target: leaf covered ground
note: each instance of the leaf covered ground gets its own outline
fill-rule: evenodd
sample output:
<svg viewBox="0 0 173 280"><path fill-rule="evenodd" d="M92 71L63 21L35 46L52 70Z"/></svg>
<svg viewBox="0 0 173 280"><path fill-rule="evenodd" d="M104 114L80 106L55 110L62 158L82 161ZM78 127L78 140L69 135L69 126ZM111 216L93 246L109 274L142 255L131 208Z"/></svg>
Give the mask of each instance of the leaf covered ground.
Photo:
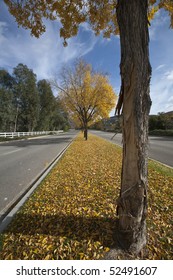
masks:
<svg viewBox="0 0 173 280"><path fill-rule="evenodd" d="M12 222L6 230L0 237L0 259L57 259L63 260L70 259L98 259L103 258L105 252L109 251L114 246L114 233L116 230L116 202L119 192L121 168L121 160L122 154L120 148L100 138L90 135L88 141L85 142L81 133L75 140L58 163L16 215ZM171 169L163 169L161 165L150 162L149 171L149 189L148 232L147 259L172 259L173 255L171 244L173 244L172 235L172 221L173 173Z"/></svg>

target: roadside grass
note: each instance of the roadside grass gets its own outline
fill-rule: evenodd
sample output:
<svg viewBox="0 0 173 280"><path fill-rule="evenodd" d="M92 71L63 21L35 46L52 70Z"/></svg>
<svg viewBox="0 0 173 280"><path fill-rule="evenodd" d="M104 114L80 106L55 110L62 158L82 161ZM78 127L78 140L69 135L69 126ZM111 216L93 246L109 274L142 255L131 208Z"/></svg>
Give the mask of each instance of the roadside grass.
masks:
<svg viewBox="0 0 173 280"><path fill-rule="evenodd" d="M173 168L169 168L169 167L163 164L161 164L158 162L153 160L149 160L149 169L157 172L160 174L164 175L162 176L167 176L173 178Z"/></svg>
<svg viewBox="0 0 173 280"><path fill-rule="evenodd" d="M16 215L11 223L1 236L1 243L0 259L28 259L32 260L37 259L71 260L78 259L98 259L103 258L105 252L109 251L114 245L114 233L116 230L116 202L119 192L121 172L121 164L122 156L121 149L115 145L93 135L89 135L88 141L84 141L82 134L79 134L67 151L45 179ZM147 221L148 225L148 241L146 259L173 259L171 247L172 241L172 218L173 176L160 171L150 161L149 176L149 202L148 217Z"/></svg>

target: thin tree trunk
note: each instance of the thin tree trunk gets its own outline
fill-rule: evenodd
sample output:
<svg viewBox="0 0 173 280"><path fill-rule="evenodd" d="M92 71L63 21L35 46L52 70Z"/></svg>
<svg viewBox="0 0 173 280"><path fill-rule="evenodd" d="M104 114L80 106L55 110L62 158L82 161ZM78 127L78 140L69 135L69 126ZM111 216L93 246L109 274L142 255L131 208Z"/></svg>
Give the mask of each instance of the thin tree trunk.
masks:
<svg viewBox="0 0 173 280"><path fill-rule="evenodd" d="M17 130L17 128L18 116L19 108L17 106L17 110L15 118L14 128L14 132L18 131Z"/></svg>
<svg viewBox="0 0 173 280"><path fill-rule="evenodd" d="M146 244L146 224L147 202L147 188L148 184L147 177L147 163L148 153L147 149L148 137L148 119L151 103L149 95L149 88L151 73L151 68L149 60L149 52L148 48L149 40L147 12L148 6L148 0L119 0L117 7L117 17L120 31L121 53L121 62L120 67L122 87L118 106L117 110L120 112L121 106L123 117L123 153L122 172L120 196L118 200L117 212L119 217L118 226L118 242L121 247L135 253L139 253Z"/></svg>
<svg viewBox="0 0 173 280"><path fill-rule="evenodd" d="M86 124L84 127L84 136L85 140L88 140L88 129Z"/></svg>

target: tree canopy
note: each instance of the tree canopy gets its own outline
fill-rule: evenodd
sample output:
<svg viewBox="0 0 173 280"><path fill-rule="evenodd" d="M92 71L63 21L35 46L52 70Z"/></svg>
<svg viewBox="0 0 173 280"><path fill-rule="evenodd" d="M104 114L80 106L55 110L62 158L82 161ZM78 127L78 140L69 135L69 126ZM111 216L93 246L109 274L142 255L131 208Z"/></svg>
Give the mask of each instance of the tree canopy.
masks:
<svg viewBox="0 0 173 280"><path fill-rule="evenodd" d="M54 20L59 19L61 23L60 36L64 38L64 44L67 45L67 39L77 34L81 23L88 22L95 33L98 36L102 30L105 37L109 37L112 35L118 34L119 30L117 22L116 9L118 0L67 0L62 0L58 1L52 0L40 0L36 1L28 0L3 0L8 5L10 13L15 17L18 24L26 28L31 30L31 34L38 37L46 31L46 27L44 23L44 18L47 19ZM170 26L173 27L173 0L149 0L148 18L151 19L158 10L162 8L168 12L170 16Z"/></svg>
<svg viewBox="0 0 173 280"><path fill-rule="evenodd" d="M55 85L60 91L59 96L62 103L74 122L84 129L85 133L85 137L87 140L87 130L88 126L102 118L107 118L111 110L115 107L115 101L116 97L112 87L109 82L107 77L99 73L94 73L92 70L91 65L86 64L83 60L78 61L73 69L69 68L63 68L62 75L62 79L61 86Z"/></svg>

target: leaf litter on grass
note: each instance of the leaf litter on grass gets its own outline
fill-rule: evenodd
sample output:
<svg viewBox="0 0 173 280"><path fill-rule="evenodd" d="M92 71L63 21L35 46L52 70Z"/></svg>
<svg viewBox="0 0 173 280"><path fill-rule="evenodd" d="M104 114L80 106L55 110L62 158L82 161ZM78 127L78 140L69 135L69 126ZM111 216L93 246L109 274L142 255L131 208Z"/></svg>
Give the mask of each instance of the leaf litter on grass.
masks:
<svg viewBox="0 0 173 280"><path fill-rule="evenodd" d="M58 163L52 170L29 199L15 216L12 222L3 234L3 242L0 254L1 259L44 259L51 260L98 259L103 258L105 252L109 251L114 245L114 234L116 230L116 202L119 192L120 184L122 155L120 149L114 145L96 136L90 135L88 141L85 141L80 133L73 143ZM171 259L172 254L171 250L172 238L171 224L172 206L172 189L173 177L169 177L158 172L151 166L149 172L149 202L148 229L148 243L147 247L148 253L147 258L152 259Z"/></svg>

